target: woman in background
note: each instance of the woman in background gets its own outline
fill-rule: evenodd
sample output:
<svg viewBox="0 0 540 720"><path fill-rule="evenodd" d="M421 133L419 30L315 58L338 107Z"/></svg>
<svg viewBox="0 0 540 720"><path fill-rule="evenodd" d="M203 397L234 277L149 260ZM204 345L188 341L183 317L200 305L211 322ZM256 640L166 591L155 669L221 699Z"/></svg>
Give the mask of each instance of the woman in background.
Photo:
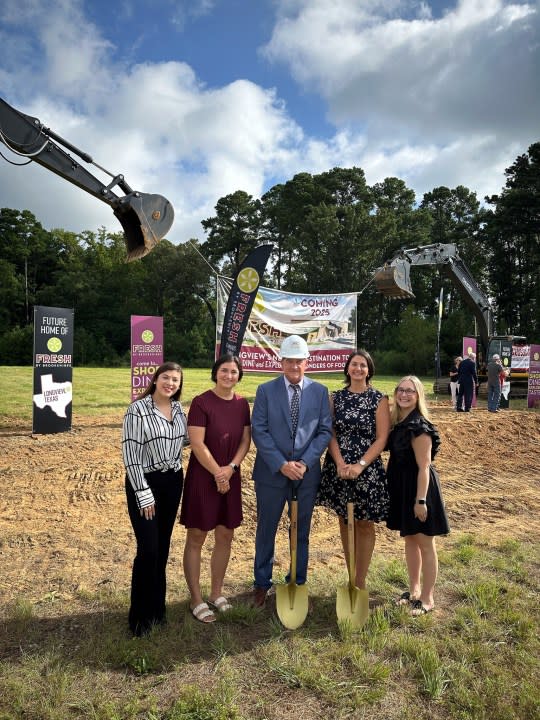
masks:
<svg viewBox="0 0 540 720"><path fill-rule="evenodd" d="M154 625L165 623L166 570L171 537L179 506L183 487L182 450L188 441L186 417L179 400L183 382L182 368L176 362L166 362L157 368L152 381L140 398L133 402L126 411L123 424L122 451L126 474L125 487L129 515L137 541L137 552L133 563L129 625L134 635L141 636L150 631Z"/></svg>
<svg viewBox="0 0 540 720"><path fill-rule="evenodd" d="M462 359L459 355L454 360L453 365L449 372L450 382L451 403L454 410L458 409L457 408L458 379L459 364L461 363Z"/></svg>
<svg viewBox="0 0 540 720"><path fill-rule="evenodd" d="M390 495L390 508L386 525L391 529L400 531L400 535L405 538L405 554L409 579L409 590L401 595L398 602L404 605L410 604L413 615L422 615L434 609L434 590L438 572L438 558L435 543L435 536L449 533L449 526L442 498L438 475L431 464L440 446L439 434L429 420L423 385L416 376L408 375L399 382L394 392L394 402L391 412L392 429L388 440L389 458L387 469L388 487Z"/></svg>
<svg viewBox="0 0 540 720"><path fill-rule="evenodd" d="M190 608L194 618L204 623L216 621L215 612L225 612L232 606L223 594L223 583L229 560L234 531L242 522L242 511L240 465L249 450L251 439L250 410L247 400L235 394L235 386L241 380L243 372L239 359L235 355L225 354L215 362L211 372L215 387L192 399L188 417L191 453L187 471L180 521L187 529L183 560L185 576L191 596ZM200 585L201 553L207 534L214 529L214 546L211 558L211 587L208 603L203 600Z"/></svg>

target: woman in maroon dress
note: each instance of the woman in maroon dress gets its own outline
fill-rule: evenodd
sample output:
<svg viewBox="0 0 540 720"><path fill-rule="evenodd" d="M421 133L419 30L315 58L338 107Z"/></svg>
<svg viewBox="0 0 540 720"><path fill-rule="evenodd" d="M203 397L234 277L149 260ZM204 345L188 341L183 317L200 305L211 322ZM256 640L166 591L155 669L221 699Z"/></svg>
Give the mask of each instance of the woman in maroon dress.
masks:
<svg viewBox="0 0 540 720"><path fill-rule="evenodd" d="M190 608L194 618L207 624L216 620L215 613L229 610L231 606L223 594L223 583L229 559L234 530L242 521L240 464L249 450L251 439L250 412L247 400L237 395L234 390L243 373L239 358L227 353L214 362L211 375L216 387L194 398L188 414L188 430L190 439L191 453L186 476L180 521L187 529L183 561L185 578L191 595ZM200 585L201 552L209 530L214 530L215 540L211 560L211 587L208 603L203 600Z"/></svg>

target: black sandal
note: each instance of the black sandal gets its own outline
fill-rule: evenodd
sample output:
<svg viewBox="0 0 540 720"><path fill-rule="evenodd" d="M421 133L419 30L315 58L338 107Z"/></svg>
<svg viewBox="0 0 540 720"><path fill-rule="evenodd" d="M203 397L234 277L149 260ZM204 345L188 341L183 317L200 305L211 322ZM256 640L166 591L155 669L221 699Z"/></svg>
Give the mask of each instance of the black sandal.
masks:
<svg viewBox="0 0 540 720"><path fill-rule="evenodd" d="M412 609L411 614L414 618L432 612L433 608L428 608L423 605L422 601L418 599L412 603Z"/></svg>
<svg viewBox="0 0 540 720"><path fill-rule="evenodd" d="M405 593L404 591L396 602L397 606L404 606L408 605L412 602L410 593L411 592L407 591Z"/></svg>

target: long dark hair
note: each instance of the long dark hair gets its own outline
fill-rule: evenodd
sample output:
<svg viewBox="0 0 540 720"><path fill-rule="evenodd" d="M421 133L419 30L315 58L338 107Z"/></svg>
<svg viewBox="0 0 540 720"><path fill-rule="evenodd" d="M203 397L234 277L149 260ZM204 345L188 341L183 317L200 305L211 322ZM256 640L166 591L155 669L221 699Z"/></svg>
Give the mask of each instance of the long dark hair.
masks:
<svg viewBox="0 0 540 720"><path fill-rule="evenodd" d="M349 387L351 383L351 379L348 373L348 370L351 362L354 357L359 356L363 357L366 361L368 366L368 374L366 384L369 385L371 379L374 375L375 369L373 360L368 352L364 349L355 349L348 357L344 369L345 380L344 383L346 387Z"/></svg>
<svg viewBox="0 0 540 720"><path fill-rule="evenodd" d="M156 388L155 383L162 373L174 371L180 373L180 384L178 389L171 398L177 401L180 397L183 385L183 372L181 366L174 362L165 362L157 368L152 380L138 399L141 399L154 394Z"/></svg>
<svg viewBox="0 0 540 720"><path fill-rule="evenodd" d="M234 362L238 369L239 373L239 377L238 381L242 380L243 374L243 370L242 365L238 357L230 353L226 353L218 358L214 363L211 372L211 379L215 382L217 382L217 372L220 367L225 363Z"/></svg>

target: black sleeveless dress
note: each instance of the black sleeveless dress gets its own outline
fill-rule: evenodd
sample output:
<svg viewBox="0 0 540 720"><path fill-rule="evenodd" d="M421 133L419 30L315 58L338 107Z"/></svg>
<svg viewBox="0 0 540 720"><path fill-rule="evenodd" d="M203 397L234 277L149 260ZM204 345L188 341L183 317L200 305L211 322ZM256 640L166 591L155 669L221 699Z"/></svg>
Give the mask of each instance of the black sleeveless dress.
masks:
<svg viewBox="0 0 540 720"><path fill-rule="evenodd" d="M389 529L399 530L401 536L413 535L419 533L430 536L445 535L450 530L447 516L443 501L438 474L431 464L429 470L429 482L426 500L428 512L426 521L422 522L414 516L414 505L416 497L418 468L411 442L413 438L427 433L432 439L431 459L433 460L440 446L440 438L437 429L417 411L415 410L393 428L390 434L387 447L390 453L387 469L387 477L390 502L387 524Z"/></svg>

